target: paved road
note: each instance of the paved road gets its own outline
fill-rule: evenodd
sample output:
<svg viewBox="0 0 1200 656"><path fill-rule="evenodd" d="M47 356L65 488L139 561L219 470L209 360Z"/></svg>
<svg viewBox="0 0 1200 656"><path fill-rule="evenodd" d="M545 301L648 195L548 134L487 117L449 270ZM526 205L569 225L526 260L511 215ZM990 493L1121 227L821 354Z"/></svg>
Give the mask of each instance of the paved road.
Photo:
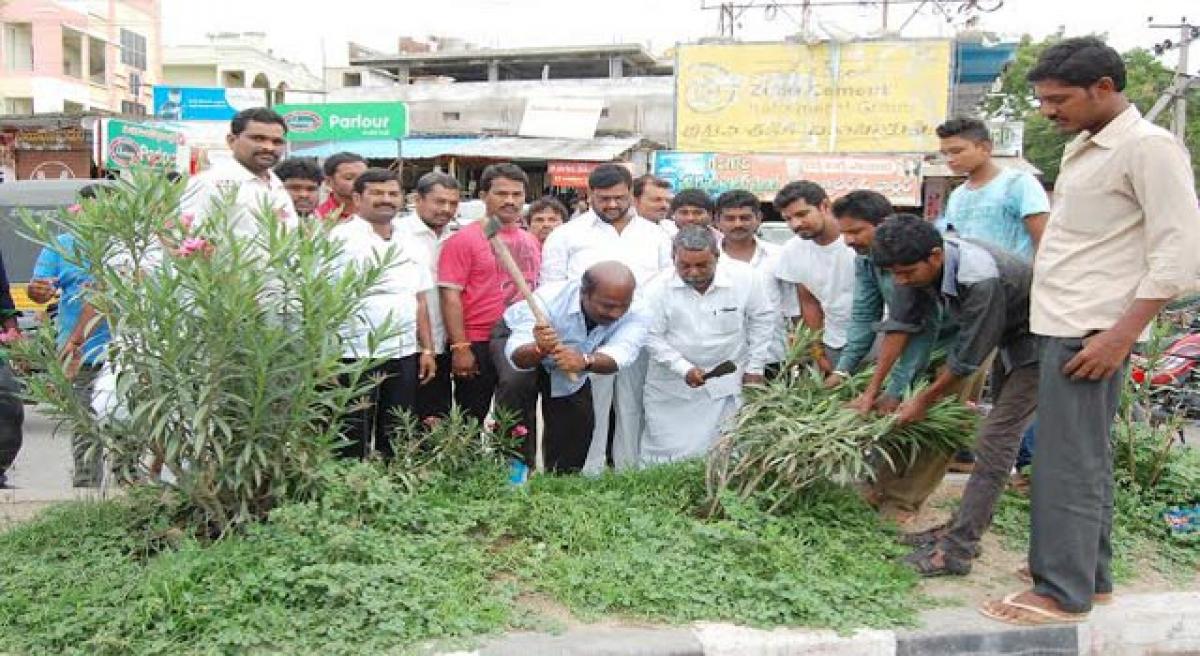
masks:
<svg viewBox="0 0 1200 656"><path fill-rule="evenodd" d="M26 405L26 415L24 427L24 443L14 465L9 472L9 484L19 488L46 490L67 490L71 488L71 464L69 435L63 431L55 432L54 422L36 410L35 406Z"/></svg>

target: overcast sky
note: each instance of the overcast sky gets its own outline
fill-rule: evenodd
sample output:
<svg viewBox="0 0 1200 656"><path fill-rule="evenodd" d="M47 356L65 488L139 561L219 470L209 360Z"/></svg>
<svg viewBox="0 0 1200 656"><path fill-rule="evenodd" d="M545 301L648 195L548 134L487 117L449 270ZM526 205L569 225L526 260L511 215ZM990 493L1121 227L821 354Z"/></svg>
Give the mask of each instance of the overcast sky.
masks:
<svg viewBox="0 0 1200 656"><path fill-rule="evenodd" d="M677 43L718 34L718 11L701 11L701 5L717 6L719 0L344 0L317 3L277 0L163 0L163 23L167 45L203 43L205 33L221 31L265 31L276 54L319 71L324 60L329 66L345 65L347 39L386 52L395 52L398 36L406 35L421 39L434 35L462 38L485 47L503 47L637 42L659 53ZM980 28L1013 37L1028 33L1040 38L1064 25L1069 36L1103 31L1119 49L1151 45L1166 38L1177 38L1177 31L1146 29L1148 15L1158 22L1177 22L1191 6L1193 22L1200 22L1200 1L1187 0L1005 0L997 11L981 14ZM868 34L880 28L881 9L852 6L813 10L813 24L824 34ZM800 9L780 9L772 13L756 7L743 12L737 37L747 40L773 40L799 31ZM952 36L953 24L925 9L909 23L904 36ZM913 3L891 8L891 26L895 28L912 14ZM1191 71L1200 70L1200 45L1193 48ZM999 0L979 0L984 7L994 6ZM769 0L758 0L753 4L770 5ZM1174 67L1174 56L1163 59Z"/></svg>

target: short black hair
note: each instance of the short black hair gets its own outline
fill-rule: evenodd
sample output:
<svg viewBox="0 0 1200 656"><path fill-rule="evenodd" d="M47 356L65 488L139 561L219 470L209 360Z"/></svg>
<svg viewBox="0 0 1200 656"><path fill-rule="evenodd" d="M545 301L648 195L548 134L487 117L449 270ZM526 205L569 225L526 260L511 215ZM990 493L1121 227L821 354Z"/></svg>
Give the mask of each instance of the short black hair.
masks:
<svg viewBox="0 0 1200 656"><path fill-rule="evenodd" d="M231 133L236 136L242 134L250 122L269 123L279 124L287 134L288 128L286 122L281 115L271 109L264 107L257 107L243 110L237 113L231 120Z"/></svg>
<svg viewBox="0 0 1200 656"><path fill-rule="evenodd" d="M740 189L725 191L715 200L715 213L718 217L722 211L727 209L742 208L749 208L756 214L754 215L761 217L761 208L759 198L752 193L748 191Z"/></svg>
<svg viewBox="0 0 1200 656"><path fill-rule="evenodd" d="M876 229L872 247L872 260L878 267L905 266L914 264L928 259L935 249L943 248L943 240L941 235L931 223L915 215L906 213L893 216L883 221Z"/></svg>
<svg viewBox="0 0 1200 656"><path fill-rule="evenodd" d="M344 151L332 155L325 159L323 163L323 170L326 177L334 177L339 167L344 164L351 163L361 163L366 164L367 160L359 154Z"/></svg>
<svg viewBox="0 0 1200 656"><path fill-rule="evenodd" d="M831 209L835 218L848 218L865 221L877 226L887 218L895 213L894 207L883 194L870 190L854 190L834 201Z"/></svg>
<svg viewBox="0 0 1200 656"><path fill-rule="evenodd" d="M1045 49L1034 66L1027 74L1027 80L1032 83L1054 80L1069 86L1088 88L1104 77L1111 78L1117 91L1123 91L1126 84L1126 67L1119 53L1096 36L1065 39Z"/></svg>
<svg viewBox="0 0 1200 656"><path fill-rule="evenodd" d="M481 192L486 192L490 191L493 181L499 178L520 182L527 190L529 185L528 175L517 165L510 163L499 163L487 166L483 171L479 183L479 188Z"/></svg>
<svg viewBox="0 0 1200 656"><path fill-rule="evenodd" d="M442 171L432 171L421 176L416 183L415 190L418 196L424 197L434 190L435 187L441 187L448 190L457 192L461 189L457 179Z"/></svg>
<svg viewBox="0 0 1200 656"><path fill-rule="evenodd" d="M96 199L103 190L103 185L92 183L80 187L77 192L77 197L79 200L88 199Z"/></svg>
<svg viewBox="0 0 1200 656"><path fill-rule="evenodd" d="M296 157L283 160L273 170L277 177L282 181L290 179L304 179L319 184L323 181L324 176L320 168L311 159Z"/></svg>
<svg viewBox="0 0 1200 656"><path fill-rule="evenodd" d="M639 198L643 195L648 186L652 186L668 190L672 189L669 181L651 174L646 174L634 179L632 187L633 195Z"/></svg>
<svg viewBox="0 0 1200 656"><path fill-rule="evenodd" d="M364 193L368 184L383 183L394 181L400 184L400 179L395 171L377 167L375 168L369 168L356 178L353 187L354 192L360 194Z"/></svg>
<svg viewBox="0 0 1200 656"><path fill-rule="evenodd" d="M525 214L526 218L530 218L533 214L547 210L552 210L560 215L561 218L564 222L568 220L569 214L565 206L557 199L551 196L544 196L530 204Z"/></svg>
<svg viewBox="0 0 1200 656"><path fill-rule="evenodd" d="M673 215L678 209L684 206L692 206L704 209L711 215L715 212L715 205L713 199L706 191L696 188L690 188L682 190L675 195L672 200L669 207L669 215Z"/></svg>
<svg viewBox="0 0 1200 656"><path fill-rule="evenodd" d="M627 167L615 163L606 163L598 166L589 174L587 187L591 190L611 188L623 183L629 188L633 188L633 177Z"/></svg>
<svg viewBox="0 0 1200 656"><path fill-rule="evenodd" d="M948 120L937 127L936 132L937 136L942 139L958 136L976 143L992 141L990 131L984 122L978 119L966 117L961 117Z"/></svg>
<svg viewBox="0 0 1200 656"><path fill-rule="evenodd" d="M787 207L798 200L804 200L808 205L816 207L828 199L828 195L822 187L814 182L806 180L788 182L774 197L773 202L775 209L781 212Z"/></svg>

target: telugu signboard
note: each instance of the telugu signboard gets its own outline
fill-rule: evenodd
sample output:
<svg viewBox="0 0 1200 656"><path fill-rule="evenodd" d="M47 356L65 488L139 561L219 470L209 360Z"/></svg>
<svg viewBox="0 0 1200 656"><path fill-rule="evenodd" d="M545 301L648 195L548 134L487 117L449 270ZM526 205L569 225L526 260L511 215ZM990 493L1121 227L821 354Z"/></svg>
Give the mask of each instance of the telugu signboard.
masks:
<svg viewBox="0 0 1200 656"><path fill-rule="evenodd" d="M858 188L880 192L896 206L916 207L921 205L920 155L814 155L691 153L658 150L654 155L654 174L670 181L675 192L687 188L699 188L715 195L733 189L742 189L752 192L764 201L770 201L778 190L790 181L807 180L820 184L833 199Z"/></svg>
<svg viewBox="0 0 1200 656"><path fill-rule="evenodd" d="M228 121L238 112L245 109L266 106L266 89L256 88L188 87L182 86L157 85L153 87L153 113L155 117L163 120L184 121Z"/></svg>
<svg viewBox="0 0 1200 656"><path fill-rule="evenodd" d="M342 140L402 139L408 135L408 114L406 104L398 102L368 103L290 104L277 105L274 109L283 116L288 126L287 140L296 142Z"/></svg>
<svg viewBox="0 0 1200 656"><path fill-rule="evenodd" d="M179 133L157 127L113 119L107 121L104 144L104 154L105 168L109 170L127 170L135 166L141 166L171 170L175 170L178 148L182 139Z"/></svg>
<svg viewBox="0 0 1200 656"><path fill-rule="evenodd" d="M794 43L680 46L677 56L676 121L676 148L694 152L784 152L789 153L924 152L937 150L936 126L945 120L949 102L953 43L947 39L806 44Z"/></svg>

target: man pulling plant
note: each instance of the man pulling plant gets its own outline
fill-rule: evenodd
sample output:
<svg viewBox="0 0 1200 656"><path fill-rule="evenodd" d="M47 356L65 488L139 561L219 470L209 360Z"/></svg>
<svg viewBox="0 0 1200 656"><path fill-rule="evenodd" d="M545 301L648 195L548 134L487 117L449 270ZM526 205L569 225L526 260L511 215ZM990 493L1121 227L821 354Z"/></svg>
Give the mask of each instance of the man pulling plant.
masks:
<svg viewBox="0 0 1200 656"><path fill-rule="evenodd" d="M926 296L914 288L896 285L889 271L880 267L870 256L877 227L895 212L891 204L881 193L869 190L855 190L837 199L831 206L844 242L858 254L855 264L855 286L845 346L834 364L836 369L825 379L825 388L833 389L848 380L865 362L880 330L883 334L873 374L865 389L850 403L850 407L864 415L873 412L888 414L894 412L909 389L927 370L932 352L939 347L944 348L953 339L957 326L945 316L923 316L924 323L910 323L898 318L922 314L913 310ZM901 521L913 518L943 479L950 454L928 448L902 468L881 467L877 473L870 500L883 515Z"/></svg>
<svg viewBox="0 0 1200 656"><path fill-rule="evenodd" d="M604 261L589 267L579 280L546 284L535 293L551 325L538 325L529 304L523 301L510 307L503 318L511 330L504 353L518 370L536 369L545 427L543 442L545 468L552 472L573 473L581 470L587 457L595 423L590 374L614 374L636 362L645 338L646 318L639 310L631 310L637 281L628 266L614 261ZM525 448L526 465L533 466L533 449Z"/></svg>
<svg viewBox="0 0 1200 656"><path fill-rule="evenodd" d="M980 536L991 523L994 506L1005 487L1019 447L1021 433L1036 408L1039 369L1036 339L1029 330L1029 297L1033 271L1028 263L987 243L943 238L931 224L914 215L898 215L883 222L875 231L872 256L876 264L890 271L897 285L920 289L929 302L913 309L926 315L944 310L960 327L948 350L947 362L931 384L898 406L895 419L903 425L923 420L930 406L980 369L994 349L1003 368L993 408L978 430L977 463L966 486L959 510L947 525L905 537L918 548L905 561L923 576L969 574ZM897 317L911 324L928 320L924 316Z"/></svg>

